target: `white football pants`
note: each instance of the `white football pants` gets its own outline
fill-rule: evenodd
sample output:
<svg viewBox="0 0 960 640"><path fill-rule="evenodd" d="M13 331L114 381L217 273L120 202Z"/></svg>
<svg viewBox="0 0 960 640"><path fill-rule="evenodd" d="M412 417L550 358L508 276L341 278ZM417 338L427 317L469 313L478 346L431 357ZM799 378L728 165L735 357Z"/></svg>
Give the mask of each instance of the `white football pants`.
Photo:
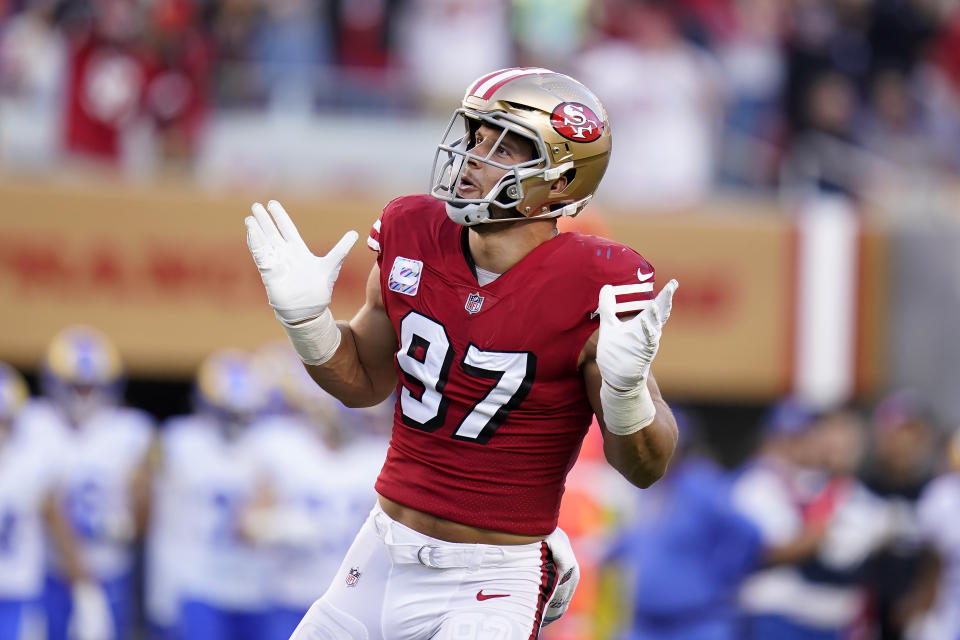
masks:
<svg viewBox="0 0 960 640"><path fill-rule="evenodd" d="M493 545L450 543L421 534L391 519L377 504L356 537L328 590L314 603L292 635L290 640L535 640L539 633L544 608L556 584L556 571L545 541L523 545Z"/></svg>

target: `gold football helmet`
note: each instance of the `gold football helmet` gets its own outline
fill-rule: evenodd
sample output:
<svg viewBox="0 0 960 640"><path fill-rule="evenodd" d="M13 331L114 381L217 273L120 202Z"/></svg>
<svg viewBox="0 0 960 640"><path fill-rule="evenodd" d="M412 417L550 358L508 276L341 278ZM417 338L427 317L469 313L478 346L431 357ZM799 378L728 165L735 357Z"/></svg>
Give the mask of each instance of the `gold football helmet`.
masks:
<svg viewBox="0 0 960 640"><path fill-rule="evenodd" d="M213 352L202 361L197 372L195 401L199 408L231 417L252 417L266 408L269 400L269 387L264 377L264 371L258 367L252 355L238 349L225 348Z"/></svg>
<svg viewBox="0 0 960 640"><path fill-rule="evenodd" d="M28 395L28 388L23 378L18 371L5 363L0 362L0 425L11 422L27 401Z"/></svg>
<svg viewBox="0 0 960 640"><path fill-rule="evenodd" d="M99 330L86 326L77 325L65 328L56 334L47 347L44 363L45 373L67 384L101 386L113 384L121 376L122 370L120 355L113 343Z"/></svg>
<svg viewBox="0 0 960 640"><path fill-rule="evenodd" d="M607 167L611 145L611 132L605 108L591 91L571 77L542 68L511 68L493 72L479 78L468 87L461 107L455 111L435 155L431 195L446 202L447 214L457 223L469 226L481 223L578 215L592 197ZM507 172L482 198L466 198L457 194L464 170L470 160L494 166ZM494 160L494 153L509 131L532 142L534 153L533 159L514 165L504 165ZM500 131L499 139L484 156L472 153L474 134L483 123ZM515 217L491 218L490 206L518 213ZM551 194L551 187L563 175L568 182L561 191Z"/></svg>
<svg viewBox="0 0 960 640"><path fill-rule="evenodd" d="M81 424L99 410L118 402L122 391L122 365L120 353L108 337L97 329L87 326L78 325L65 328L56 334L48 345L43 362L41 383L45 394L76 424Z"/></svg>

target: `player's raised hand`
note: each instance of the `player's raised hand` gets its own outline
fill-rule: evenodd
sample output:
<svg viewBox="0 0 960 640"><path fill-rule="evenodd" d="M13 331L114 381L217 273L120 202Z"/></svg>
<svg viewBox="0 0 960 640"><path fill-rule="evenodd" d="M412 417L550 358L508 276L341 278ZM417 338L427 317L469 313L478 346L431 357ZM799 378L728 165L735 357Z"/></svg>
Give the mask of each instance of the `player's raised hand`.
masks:
<svg viewBox="0 0 960 640"><path fill-rule="evenodd" d="M672 297L679 283L673 278L664 286L656 297L641 313L626 321L621 321L616 314L616 300L614 286L608 285L602 287L599 296L600 325L596 361L604 381L613 388L624 391L636 388L645 382L652 362L658 350L663 327L670 315L672 304Z"/></svg>
<svg viewBox="0 0 960 640"><path fill-rule="evenodd" d="M247 243L265 286L269 302L281 319L288 323L295 323L317 317L325 312L331 301L333 288L345 257L358 238L358 232L349 230L325 256L315 256L307 247L286 211L277 201L271 200L267 206L269 212L259 203L254 203L251 208L253 215L246 217Z"/></svg>

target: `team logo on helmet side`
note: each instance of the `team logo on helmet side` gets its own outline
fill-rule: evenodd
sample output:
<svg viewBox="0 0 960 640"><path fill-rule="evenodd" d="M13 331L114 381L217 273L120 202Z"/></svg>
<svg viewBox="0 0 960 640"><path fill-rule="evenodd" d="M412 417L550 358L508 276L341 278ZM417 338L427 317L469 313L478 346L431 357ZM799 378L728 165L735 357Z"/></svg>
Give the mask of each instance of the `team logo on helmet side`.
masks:
<svg viewBox="0 0 960 640"><path fill-rule="evenodd" d="M551 114L551 123L555 131L565 138L577 142L591 142L599 138L603 132L603 122L590 108L583 104L572 102L564 102L557 106Z"/></svg>

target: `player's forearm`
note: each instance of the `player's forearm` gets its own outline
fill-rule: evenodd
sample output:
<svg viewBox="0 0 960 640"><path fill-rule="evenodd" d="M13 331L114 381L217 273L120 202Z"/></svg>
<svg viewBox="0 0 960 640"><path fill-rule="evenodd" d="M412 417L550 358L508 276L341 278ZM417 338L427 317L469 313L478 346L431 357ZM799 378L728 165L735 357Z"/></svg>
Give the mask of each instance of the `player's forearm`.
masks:
<svg viewBox="0 0 960 640"><path fill-rule="evenodd" d="M604 437L604 451L607 461L622 475L635 486L646 488L663 476L676 447L677 439L677 427L671 411L663 399L658 397L653 400L656 407L656 414L652 422L636 432L626 435L618 435L605 430Z"/></svg>
<svg viewBox="0 0 960 640"><path fill-rule="evenodd" d="M770 545L765 548L761 558L762 566L767 567L789 564L795 564L805 561L816 553L825 531L821 528L803 530L795 539L780 544Z"/></svg>
<svg viewBox="0 0 960 640"><path fill-rule="evenodd" d="M352 329L347 322L339 321L337 325L341 335L340 345L330 360L321 365L306 365L307 370L315 382L347 407L366 407L375 405L383 401L391 392L396 385L391 362L389 372L375 370L365 365Z"/></svg>
<svg viewBox="0 0 960 640"><path fill-rule="evenodd" d="M49 535L60 556L67 579L72 583L78 583L90 578L80 557L77 541L67 520L61 509L60 502L55 493L50 493L44 500L42 510L44 520Z"/></svg>

